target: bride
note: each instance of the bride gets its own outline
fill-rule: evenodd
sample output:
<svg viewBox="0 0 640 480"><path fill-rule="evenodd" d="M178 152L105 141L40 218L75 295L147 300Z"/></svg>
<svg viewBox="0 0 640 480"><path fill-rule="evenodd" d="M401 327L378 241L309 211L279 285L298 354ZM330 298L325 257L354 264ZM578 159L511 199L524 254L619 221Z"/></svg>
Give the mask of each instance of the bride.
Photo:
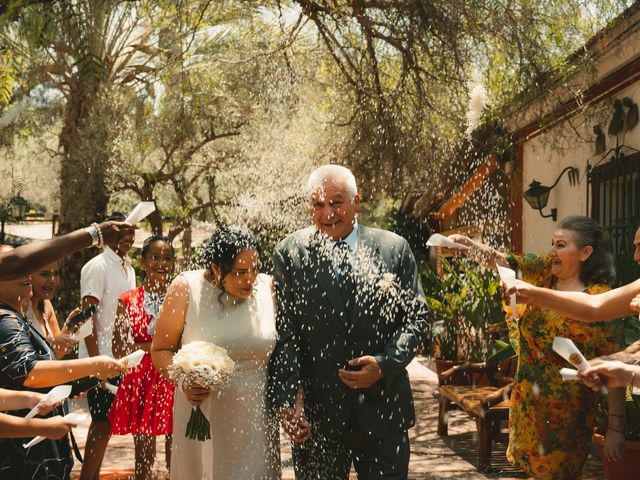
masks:
<svg viewBox="0 0 640 480"><path fill-rule="evenodd" d="M195 384L180 385L175 397L171 475L171 479L230 479L269 480L281 478L277 421L266 405L267 365L276 340L274 303L271 277L259 273L258 243L253 233L245 227L227 225L215 232L205 246L206 270L183 271L170 286L157 320L156 332L151 349L154 365L168 379L166 369L181 346L197 340L213 343L226 349L237 365L230 381L221 389L207 390ZM211 424L211 440L202 442L185 438L186 426L193 407L199 405Z"/></svg>

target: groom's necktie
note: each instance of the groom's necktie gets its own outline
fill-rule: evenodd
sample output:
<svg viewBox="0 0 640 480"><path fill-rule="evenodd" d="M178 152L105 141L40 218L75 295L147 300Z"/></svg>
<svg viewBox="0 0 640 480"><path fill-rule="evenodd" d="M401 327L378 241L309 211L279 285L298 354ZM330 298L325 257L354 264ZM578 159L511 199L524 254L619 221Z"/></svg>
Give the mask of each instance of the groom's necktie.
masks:
<svg viewBox="0 0 640 480"><path fill-rule="evenodd" d="M351 254L351 250L348 244L341 240L334 245L334 253L336 260L336 273L342 296L345 302L346 309L350 316L353 308L355 296L355 288L354 275Z"/></svg>

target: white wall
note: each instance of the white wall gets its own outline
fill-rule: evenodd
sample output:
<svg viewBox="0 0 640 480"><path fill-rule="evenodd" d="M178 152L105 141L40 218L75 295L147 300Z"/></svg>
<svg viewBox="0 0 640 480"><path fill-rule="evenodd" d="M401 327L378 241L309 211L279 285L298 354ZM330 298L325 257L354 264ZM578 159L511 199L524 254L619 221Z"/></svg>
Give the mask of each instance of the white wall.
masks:
<svg viewBox="0 0 640 480"><path fill-rule="evenodd" d="M565 122L523 144L523 191L527 190L533 178L544 185L550 186L566 166L578 167L580 182L578 186L570 186L566 173L555 188L550 192L548 204L543 213L549 214L551 208L558 208L558 221L569 215L589 215L586 209L588 187L585 174L588 159L593 166L601 159L602 155L595 155L595 136L592 130L594 124L599 123L606 133L613 110L611 105L614 98L630 97L640 105L640 82L636 82L613 96L588 109L586 114L577 115L570 120L571 124ZM546 252L550 245L550 240L557 224L550 218L542 218L537 210L534 210L523 200L523 251L528 252ZM640 123L620 142L640 150ZM606 134L607 150L615 146L616 138ZM613 68L608 61L609 68ZM606 163L609 157L602 162Z"/></svg>

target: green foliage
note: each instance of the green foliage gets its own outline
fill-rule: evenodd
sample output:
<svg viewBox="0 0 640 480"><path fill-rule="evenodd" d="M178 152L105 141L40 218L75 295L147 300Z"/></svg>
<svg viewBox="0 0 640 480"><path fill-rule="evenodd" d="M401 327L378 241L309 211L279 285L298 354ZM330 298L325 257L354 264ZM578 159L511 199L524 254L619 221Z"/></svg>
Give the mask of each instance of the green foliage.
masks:
<svg viewBox="0 0 640 480"><path fill-rule="evenodd" d="M0 112L2 111L2 107L9 104L13 95L13 90L16 83L15 72L12 63L12 56L10 52L6 51L0 51Z"/></svg>
<svg viewBox="0 0 640 480"><path fill-rule="evenodd" d="M417 218L410 212L405 214L401 213L399 207L394 205L388 211L386 216L388 224L386 228L403 237L408 241L417 262L419 271L424 271L428 266L428 249L425 245L431 232L426 223Z"/></svg>
<svg viewBox="0 0 640 480"><path fill-rule="evenodd" d="M640 340L640 319L637 315L632 317L626 317L624 320L624 345L630 345L635 342Z"/></svg>
<svg viewBox="0 0 640 480"><path fill-rule="evenodd" d="M349 162L365 174L371 191L399 192L409 185L419 184L427 190L446 187L451 178L433 174L453 163L462 170L468 159L456 154L466 126L469 81L477 75L488 90L489 109L502 116L519 100L546 92L550 85L565 79L578 68L586 67L592 59L591 53L582 48L585 42L633 2L621 0L586 2L582 0L552 0L508 2L488 1L461 2L456 1L408 2L404 0L377 2L342 0L331 2L295 0L315 26L330 57L316 75L322 82L334 82L339 75L344 84L334 86L345 100L339 108L332 104L336 123L348 123L353 130ZM583 89L567 82L578 96Z"/></svg>
<svg viewBox="0 0 640 480"><path fill-rule="evenodd" d="M501 307L501 296L499 290L499 278L495 272L482 269L466 258L449 260L442 258L443 273L439 276L431 270L426 270L423 284L428 289L425 293L428 306L436 319L433 329L433 339L441 357L448 360L457 360L482 361L486 358L489 347L491 326L501 323L504 319Z"/></svg>
<svg viewBox="0 0 640 480"><path fill-rule="evenodd" d="M0 197L0 221L6 223L14 220L13 214L13 210L12 205L9 198Z"/></svg>
<svg viewBox="0 0 640 480"><path fill-rule="evenodd" d="M505 341L501 340L496 340L492 345L490 351L490 355L486 359L486 364L495 364L507 359L514 358L516 354L514 347L509 343Z"/></svg>

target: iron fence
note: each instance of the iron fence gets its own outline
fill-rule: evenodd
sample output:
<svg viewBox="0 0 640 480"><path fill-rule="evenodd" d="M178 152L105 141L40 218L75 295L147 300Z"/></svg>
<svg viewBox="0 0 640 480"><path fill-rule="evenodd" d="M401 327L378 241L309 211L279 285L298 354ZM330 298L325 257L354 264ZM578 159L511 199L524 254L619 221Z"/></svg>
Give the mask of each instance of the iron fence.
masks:
<svg viewBox="0 0 640 480"><path fill-rule="evenodd" d="M611 240L616 266L616 284L621 285L640 278L640 268L633 260L633 242L636 231L640 225L640 154L635 154L627 157L616 154L610 162L596 167L590 172L591 196L591 216L605 229Z"/></svg>

